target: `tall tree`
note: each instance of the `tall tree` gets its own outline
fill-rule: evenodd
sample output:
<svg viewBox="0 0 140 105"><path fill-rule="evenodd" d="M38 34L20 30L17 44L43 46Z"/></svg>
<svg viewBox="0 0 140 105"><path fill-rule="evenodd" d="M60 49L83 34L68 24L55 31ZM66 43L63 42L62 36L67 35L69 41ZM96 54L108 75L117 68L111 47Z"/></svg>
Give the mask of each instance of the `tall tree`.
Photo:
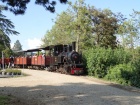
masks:
<svg viewBox="0 0 140 105"><path fill-rule="evenodd" d="M139 40L140 36L139 35L140 31L139 33L140 25L140 14L138 12L134 11L130 16L130 18L125 20L121 26L119 28L119 33L121 36L121 43L124 48L128 48L135 49L133 48L137 46L138 44L139 46Z"/></svg>
<svg viewBox="0 0 140 105"><path fill-rule="evenodd" d="M74 39L73 35L71 33L70 24L73 20L72 21L72 16L70 15L72 15L69 11L69 14L66 10L66 12L62 12L61 14L57 16L55 23L55 24L50 31L47 31L46 35L45 35L43 39L42 37L42 40L44 44L44 45L57 44L67 44L71 43ZM64 21L65 19L65 23Z"/></svg>
<svg viewBox="0 0 140 105"><path fill-rule="evenodd" d="M13 48L12 49L13 51L17 51L22 50L22 46L19 40L17 40L14 44Z"/></svg>
<svg viewBox="0 0 140 105"><path fill-rule="evenodd" d="M4 50L6 48L4 47L9 47L10 49L10 40L9 35L15 35L20 34L18 32L14 30L14 26L13 23L2 14L2 10L5 10L5 7L0 5L0 44L2 47L1 46L0 50Z"/></svg>
<svg viewBox="0 0 140 105"><path fill-rule="evenodd" d="M111 11L107 9L102 10L98 10L92 7L92 8L89 9L90 12L88 13L90 14L89 17L91 18L92 22L92 24L91 22L93 29L92 27L92 32L94 36L95 39L94 42L97 46L105 47L106 48L110 47L113 48L117 47L117 42L115 34L116 34L119 26L119 23L122 19L123 21L123 18L121 14L115 14Z"/></svg>
<svg viewBox="0 0 140 105"><path fill-rule="evenodd" d="M77 0L73 5L70 1L69 4L71 8L70 9L71 13L72 11L73 17L73 22L71 23L71 27L72 33L75 38L76 44L76 51L79 51L83 46L83 42L85 42L87 38L89 38L91 34L91 29L90 31L91 27L90 22L91 21L88 17L87 15L88 11L87 5L84 3L84 0Z"/></svg>
<svg viewBox="0 0 140 105"><path fill-rule="evenodd" d="M44 47L48 46L49 44L50 46L50 42L51 42L49 38L48 38L50 31L47 31L43 38L41 38L42 44L41 46Z"/></svg>
<svg viewBox="0 0 140 105"><path fill-rule="evenodd" d="M2 2L6 4L6 8L12 12L17 15L18 14L24 14L27 8L27 4L31 1L29 0L0 0ZM35 4L37 4L43 6L45 9L50 11L51 12L55 12L55 9L56 1L44 0L35 0ZM62 3L67 3L67 0L59 0L61 4Z"/></svg>

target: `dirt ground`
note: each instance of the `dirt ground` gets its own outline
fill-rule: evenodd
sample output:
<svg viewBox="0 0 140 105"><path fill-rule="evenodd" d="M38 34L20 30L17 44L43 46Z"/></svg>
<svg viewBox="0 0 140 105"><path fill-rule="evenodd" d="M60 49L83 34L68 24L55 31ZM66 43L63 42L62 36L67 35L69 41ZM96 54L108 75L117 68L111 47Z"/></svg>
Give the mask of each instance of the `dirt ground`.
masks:
<svg viewBox="0 0 140 105"><path fill-rule="evenodd" d="M119 85L116 85L96 79L80 76L75 76L67 75L56 73L46 71L30 70L25 69L21 71L25 72L23 73L29 74L29 76L13 78L0 78L0 94L4 94L13 97L12 104L10 105L140 105L140 93L139 89L127 87L123 87Z"/></svg>

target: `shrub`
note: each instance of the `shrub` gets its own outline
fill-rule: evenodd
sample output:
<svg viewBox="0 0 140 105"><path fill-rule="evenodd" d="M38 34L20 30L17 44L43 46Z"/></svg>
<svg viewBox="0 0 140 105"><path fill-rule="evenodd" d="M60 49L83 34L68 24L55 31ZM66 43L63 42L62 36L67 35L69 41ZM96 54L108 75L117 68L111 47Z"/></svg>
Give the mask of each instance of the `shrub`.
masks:
<svg viewBox="0 0 140 105"><path fill-rule="evenodd" d="M120 64L113 67L108 70L108 74L104 77L108 80L114 81L116 82L124 85L128 85L138 87L140 87L140 81L139 83L140 79L140 76L138 72L140 70L137 70L135 66L130 63L126 64Z"/></svg>
<svg viewBox="0 0 140 105"><path fill-rule="evenodd" d="M105 78L104 77L109 80L118 82L119 83L125 85L129 85L137 87L140 87L140 54L140 50L134 49L130 49L126 50L122 49L111 49L97 48L93 48L83 52L84 62L86 65L87 63L88 75L97 77L101 78Z"/></svg>
<svg viewBox="0 0 140 105"><path fill-rule="evenodd" d="M117 65L113 67L111 67L108 71L108 73L105 77L106 79L117 82L124 85L131 85L130 79L133 74L133 70L134 68L130 65L132 64L120 64L118 65Z"/></svg>
<svg viewBox="0 0 140 105"><path fill-rule="evenodd" d="M15 75L21 75L21 70L12 69L8 69L4 72L13 73Z"/></svg>
<svg viewBox="0 0 140 105"><path fill-rule="evenodd" d="M134 62L131 61L131 64L134 68L132 75L130 79L131 85L136 87L140 87L140 58L138 56L137 61L136 59L132 61Z"/></svg>
<svg viewBox="0 0 140 105"><path fill-rule="evenodd" d="M88 74L91 76L95 76L101 78L102 78L106 75L109 68L116 65L126 63L128 63L130 60L132 58L130 53L125 51L122 49L115 49L113 50L109 48L110 49L100 48L93 48L95 49L90 49L87 51L86 51L83 53L85 57L87 62Z"/></svg>

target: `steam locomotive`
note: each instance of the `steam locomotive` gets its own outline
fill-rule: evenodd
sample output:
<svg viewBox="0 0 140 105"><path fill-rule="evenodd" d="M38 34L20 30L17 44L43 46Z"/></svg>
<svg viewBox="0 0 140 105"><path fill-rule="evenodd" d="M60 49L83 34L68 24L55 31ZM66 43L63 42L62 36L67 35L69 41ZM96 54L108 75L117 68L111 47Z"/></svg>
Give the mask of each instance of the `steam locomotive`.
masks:
<svg viewBox="0 0 140 105"><path fill-rule="evenodd" d="M84 73L82 59L82 55L75 51L76 42L72 42L72 44L68 45L61 45L63 44L57 45L53 45L45 47L33 49L30 49L22 51L20 51L16 52L20 54L20 56L12 58L6 58L4 59L5 65L12 64L13 62L14 66L14 67L19 68L38 69L44 69L53 72L58 72L66 74L78 74L76 75L82 74ZM0 63L2 67L3 64L2 59L0 59Z"/></svg>

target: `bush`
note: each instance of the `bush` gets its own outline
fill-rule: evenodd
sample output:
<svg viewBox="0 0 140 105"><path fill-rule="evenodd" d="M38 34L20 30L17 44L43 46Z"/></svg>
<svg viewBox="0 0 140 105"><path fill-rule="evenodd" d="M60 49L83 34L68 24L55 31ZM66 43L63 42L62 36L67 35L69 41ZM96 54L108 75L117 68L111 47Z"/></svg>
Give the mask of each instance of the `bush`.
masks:
<svg viewBox="0 0 140 105"><path fill-rule="evenodd" d="M115 82L125 85L133 86L138 87L140 87L140 81L139 83L140 79L140 76L138 72L139 70L137 71L136 67L130 63L128 64L120 64L113 67L108 70L108 74L104 77L108 80L115 81Z"/></svg>
<svg viewBox="0 0 140 105"><path fill-rule="evenodd" d="M136 87L140 87L140 58L138 57L137 59L133 60L133 63L131 60L131 63L134 68L132 75L130 79L131 85Z"/></svg>
<svg viewBox="0 0 140 105"><path fill-rule="evenodd" d="M13 73L15 75L21 75L21 70L12 69L8 69L4 72L11 73Z"/></svg>
<svg viewBox="0 0 140 105"><path fill-rule="evenodd" d="M124 85L131 85L131 84L130 80L133 74L133 70L134 68L130 65L132 64L121 64L117 65L113 67L111 67L108 71L108 73L105 77L106 79L117 82Z"/></svg>
<svg viewBox="0 0 140 105"><path fill-rule="evenodd" d="M87 62L88 74L91 76L95 76L101 78L102 78L106 75L109 68L116 65L126 63L128 63L130 60L132 58L130 53L125 51L122 49L117 49L111 50L113 49L98 48L94 48L96 49L91 49L87 51L86 51L83 53L85 57Z"/></svg>
<svg viewBox="0 0 140 105"><path fill-rule="evenodd" d="M104 77L109 80L118 82L119 83L125 85L129 85L137 87L140 87L140 54L140 50L134 49L133 50L131 49L126 50L122 49L113 49L95 48L93 50L93 48L86 51L84 51L83 54L84 59L84 63L87 64L88 74L88 75L93 76L100 78L104 78Z"/></svg>

